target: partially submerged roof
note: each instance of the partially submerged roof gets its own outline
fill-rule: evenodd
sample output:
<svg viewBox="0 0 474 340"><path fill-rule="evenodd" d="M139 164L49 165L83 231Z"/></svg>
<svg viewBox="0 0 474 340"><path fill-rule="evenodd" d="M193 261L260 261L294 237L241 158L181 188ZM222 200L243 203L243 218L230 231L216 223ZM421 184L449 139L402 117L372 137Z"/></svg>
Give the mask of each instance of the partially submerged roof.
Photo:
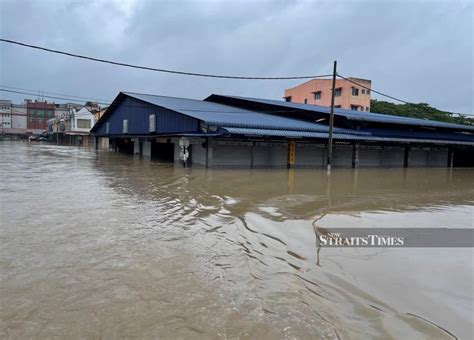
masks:
<svg viewBox="0 0 474 340"><path fill-rule="evenodd" d="M146 103L177 112L200 120L209 125L234 127L285 130L327 132L329 127L327 125L295 119L290 117L283 117L255 111L238 108L213 102L198 100L137 93L127 92L121 92L116 98L110 106L108 110L96 125L107 118L120 103L123 102L125 96L131 97ZM351 132L348 130L339 128L335 128L335 132ZM357 134L367 134L363 132L354 132ZM94 132L98 127L94 126Z"/></svg>
<svg viewBox="0 0 474 340"><path fill-rule="evenodd" d="M357 111L335 108L335 115L342 117L348 120L367 122L402 125L451 129L463 131L474 131L474 126L449 123L423 119L405 117L383 114L372 112ZM295 110L327 114L330 114L330 108L328 107L275 100L235 96L220 95L214 94L204 100L208 101L230 105L235 105L249 103L259 104L262 110L266 109Z"/></svg>

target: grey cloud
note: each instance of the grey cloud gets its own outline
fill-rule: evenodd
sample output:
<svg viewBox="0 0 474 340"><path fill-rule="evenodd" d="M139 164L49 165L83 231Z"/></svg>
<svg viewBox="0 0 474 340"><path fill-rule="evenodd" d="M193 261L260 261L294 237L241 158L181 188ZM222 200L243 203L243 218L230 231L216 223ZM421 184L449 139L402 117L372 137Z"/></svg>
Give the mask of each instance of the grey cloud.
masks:
<svg viewBox="0 0 474 340"><path fill-rule="evenodd" d="M472 112L473 75L472 4L466 1L449 2L377 1L235 1L211 2L139 1L128 6L114 1L78 2L50 1L7 1L0 3L2 15L1 36L103 58L132 63L197 72L243 75L300 75L330 73L333 60L338 59L340 74L372 79L374 88L413 102L426 102L443 109L459 112ZM275 98L281 98L284 89L296 85L298 81L235 81L176 76L121 68L51 55L1 44L0 76L1 84L99 98L112 98L121 90L197 98L203 98L212 93L220 93ZM18 100L25 96L4 96Z"/></svg>

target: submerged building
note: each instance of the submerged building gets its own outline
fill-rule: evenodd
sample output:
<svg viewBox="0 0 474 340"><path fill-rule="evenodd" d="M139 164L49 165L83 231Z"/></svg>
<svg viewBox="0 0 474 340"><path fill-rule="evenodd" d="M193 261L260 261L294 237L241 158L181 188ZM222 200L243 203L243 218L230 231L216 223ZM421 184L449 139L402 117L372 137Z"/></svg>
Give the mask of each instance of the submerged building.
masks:
<svg viewBox="0 0 474 340"><path fill-rule="evenodd" d="M217 95L212 95L204 100L196 100L126 92L121 92L91 130L97 139L107 139L111 149L169 162L180 163L184 158L187 164L212 167L326 167L329 130L328 125L330 108L326 107L273 100ZM474 166L474 126L461 125L435 121L340 109L335 109L334 130L333 167L429 167Z"/></svg>

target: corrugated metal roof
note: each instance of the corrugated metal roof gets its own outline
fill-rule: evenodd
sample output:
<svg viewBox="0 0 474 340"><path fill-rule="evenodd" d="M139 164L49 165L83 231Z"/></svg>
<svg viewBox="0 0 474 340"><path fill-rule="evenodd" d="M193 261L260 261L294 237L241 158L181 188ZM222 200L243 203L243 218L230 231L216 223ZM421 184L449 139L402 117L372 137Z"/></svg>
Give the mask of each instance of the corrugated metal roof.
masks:
<svg viewBox="0 0 474 340"><path fill-rule="evenodd" d="M280 130L258 129L239 128L229 127L222 127L230 134L260 137L273 137L296 138L315 138L328 139L328 132L323 132L295 131L291 130ZM474 140L468 141L442 140L438 139L418 138L388 137L384 136L372 135L369 136L365 135L334 133L333 138L336 140L361 141L373 141L396 142L427 143L425 144L444 144L467 145L474 145Z"/></svg>
<svg viewBox="0 0 474 340"><path fill-rule="evenodd" d="M424 139L447 140L454 140L470 142L474 143L474 134L451 132L427 131L412 131L408 130L376 129L364 129L364 131L368 132L372 135L380 136L384 137L401 138L415 138Z"/></svg>
<svg viewBox="0 0 474 340"><path fill-rule="evenodd" d="M349 120L396 124L418 126L433 127L446 128L469 131L474 131L474 126L463 125L422 119L405 117L382 114L373 112L355 111L336 108L335 110L335 114L344 117ZM285 108L289 108L322 113L329 113L331 108L321 106L295 103L276 100L255 98L235 96L217 95L212 95L205 99L208 100L212 100L212 96L237 99L247 101L263 104L279 106Z"/></svg>
<svg viewBox="0 0 474 340"><path fill-rule="evenodd" d="M292 118L272 115L238 108L213 102L181 98L142 94L127 92L122 92L126 95L148 103L169 109L195 118L203 121L210 125L247 128L278 129L290 130L324 132L328 130L328 126L321 124L308 122ZM335 127L334 132L352 132L349 130ZM365 132L353 132L357 134L369 134Z"/></svg>

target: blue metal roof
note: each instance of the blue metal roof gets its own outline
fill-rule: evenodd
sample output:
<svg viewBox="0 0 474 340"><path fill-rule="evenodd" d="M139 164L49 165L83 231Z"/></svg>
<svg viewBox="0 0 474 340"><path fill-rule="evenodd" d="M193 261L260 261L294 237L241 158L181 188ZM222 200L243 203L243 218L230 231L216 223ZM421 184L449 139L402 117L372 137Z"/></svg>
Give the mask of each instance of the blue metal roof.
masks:
<svg viewBox="0 0 474 340"><path fill-rule="evenodd" d="M362 135L342 133L336 133L332 136L335 140L358 141L371 141L394 142L427 143L425 144L446 144L467 145L474 146L474 140L467 141L447 140L443 140L432 138L431 139L425 138L417 138L415 135L414 138L408 138L392 136L391 137L376 135ZM328 139L328 132L316 132L302 131L282 130L254 129L228 127L222 127L229 134L259 137L273 137L296 138L315 138Z"/></svg>
<svg viewBox="0 0 474 340"><path fill-rule="evenodd" d="M394 124L417 126L430 127L447 128L468 131L474 131L474 126L464 125L414 118L382 114L373 112L356 111L337 108L335 110L335 114L344 117L349 120L360 121ZM237 99L257 103L278 106L285 108L289 108L308 111L312 111L327 114L331 111L329 107L281 101L277 100L253 98L247 97L220 95L212 95L204 100L214 100L210 97L214 96Z"/></svg>
<svg viewBox="0 0 474 340"><path fill-rule="evenodd" d="M203 121L210 125L247 128L278 129L304 131L327 132L328 126L321 124L304 121L288 117L284 117L242 109L230 106L207 101L143 94L127 92L122 92L126 95L139 100L187 115ZM360 132L339 128L334 128L334 132L349 132L357 134L370 134L366 132Z"/></svg>
<svg viewBox="0 0 474 340"><path fill-rule="evenodd" d="M118 128L106 134L116 134L122 128L122 119L131 119L130 129L139 123L142 125L129 134L149 134L148 123L149 106L162 110L158 117L163 120L159 126L165 127L167 121L172 121L170 114L191 120L185 124L178 119L171 128L156 130L156 134L175 135L204 136L198 127L200 121L218 128L213 135L217 136L221 133L238 135L293 138L328 138L328 126L290 116L280 116L271 111L265 113L214 102L127 92L121 92L106 112L92 129L92 133L105 133L104 122L116 121ZM413 142L443 144L474 145L474 134L465 133L434 131L412 131L405 129L364 128L359 130L334 127L334 140L343 140L402 142ZM282 106L287 105L302 107L306 110L323 109L327 112L329 108L308 105L238 97L230 97ZM130 101L147 103L135 108ZM385 115L366 113L365 116L372 115L387 117ZM348 111L352 116L364 114ZM395 117L407 120L413 119L399 117Z"/></svg>

